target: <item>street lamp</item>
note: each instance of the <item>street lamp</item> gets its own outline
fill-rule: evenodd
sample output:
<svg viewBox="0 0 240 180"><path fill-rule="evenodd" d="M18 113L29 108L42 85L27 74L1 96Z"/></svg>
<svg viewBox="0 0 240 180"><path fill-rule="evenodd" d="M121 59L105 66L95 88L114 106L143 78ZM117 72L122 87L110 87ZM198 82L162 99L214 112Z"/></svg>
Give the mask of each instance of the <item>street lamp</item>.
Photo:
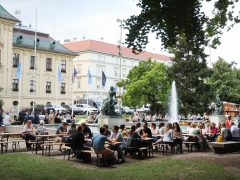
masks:
<svg viewBox="0 0 240 180"><path fill-rule="evenodd" d="M122 80L122 54L121 50L122 40L122 31L123 23L126 21L122 19L120 19L118 17L117 22L119 23L120 31L120 36L118 48L118 53L119 59L120 63L119 61L120 66L119 73L119 78L121 82ZM121 91L122 89L120 86L119 88L119 96L121 99L121 93L122 95ZM121 112L121 101L120 99L119 106L119 112Z"/></svg>

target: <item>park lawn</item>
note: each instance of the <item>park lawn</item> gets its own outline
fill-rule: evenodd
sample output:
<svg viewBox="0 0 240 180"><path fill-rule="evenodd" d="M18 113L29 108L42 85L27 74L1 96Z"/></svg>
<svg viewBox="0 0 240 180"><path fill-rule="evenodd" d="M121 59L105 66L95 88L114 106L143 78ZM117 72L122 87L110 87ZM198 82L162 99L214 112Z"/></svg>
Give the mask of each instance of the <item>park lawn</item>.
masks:
<svg viewBox="0 0 240 180"><path fill-rule="evenodd" d="M155 158L117 165L113 167L104 168L102 167L98 168L94 166L81 164L81 166L79 166L75 163L71 161L54 159L29 154L17 153L13 153L9 154L0 154L0 179L16 179L23 180L42 179L44 180L49 179L53 180L58 179L70 180L75 179L85 179L89 180L94 179L102 180L113 179L150 179L194 179L192 180L201 179L237 179L236 175L226 171L222 165L206 162L176 160L170 157L164 158Z"/></svg>

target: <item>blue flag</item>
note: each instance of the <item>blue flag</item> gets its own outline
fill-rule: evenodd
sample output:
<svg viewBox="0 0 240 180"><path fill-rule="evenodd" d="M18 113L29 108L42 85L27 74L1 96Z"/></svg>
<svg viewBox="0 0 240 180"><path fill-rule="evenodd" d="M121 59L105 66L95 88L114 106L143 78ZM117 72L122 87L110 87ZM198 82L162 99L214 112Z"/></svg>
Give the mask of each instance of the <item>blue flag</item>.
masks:
<svg viewBox="0 0 240 180"><path fill-rule="evenodd" d="M74 66L72 77L72 82L74 83L75 82L75 78L78 73L75 67Z"/></svg>
<svg viewBox="0 0 240 180"><path fill-rule="evenodd" d="M89 69L88 70L88 84L91 85L92 81L92 76Z"/></svg>
<svg viewBox="0 0 240 180"><path fill-rule="evenodd" d="M58 65L58 81L62 81L62 77L60 67Z"/></svg>
<svg viewBox="0 0 240 180"><path fill-rule="evenodd" d="M22 65L20 64L18 64L18 67L16 77L18 80L21 78L22 69Z"/></svg>
<svg viewBox="0 0 240 180"><path fill-rule="evenodd" d="M106 84L106 76L103 70L102 73L102 86L105 86Z"/></svg>

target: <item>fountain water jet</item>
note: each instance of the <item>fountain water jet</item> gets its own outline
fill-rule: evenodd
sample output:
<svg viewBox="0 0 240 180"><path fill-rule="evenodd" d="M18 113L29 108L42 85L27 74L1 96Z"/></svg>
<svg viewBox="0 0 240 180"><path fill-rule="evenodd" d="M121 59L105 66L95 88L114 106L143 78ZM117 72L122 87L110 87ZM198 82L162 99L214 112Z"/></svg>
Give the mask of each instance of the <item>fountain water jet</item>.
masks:
<svg viewBox="0 0 240 180"><path fill-rule="evenodd" d="M172 123L177 122L179 121L178 116L178 111L177 96L176 85L175 81L172 82L171 91L170 97L169 108L169 122Z"/></svg>

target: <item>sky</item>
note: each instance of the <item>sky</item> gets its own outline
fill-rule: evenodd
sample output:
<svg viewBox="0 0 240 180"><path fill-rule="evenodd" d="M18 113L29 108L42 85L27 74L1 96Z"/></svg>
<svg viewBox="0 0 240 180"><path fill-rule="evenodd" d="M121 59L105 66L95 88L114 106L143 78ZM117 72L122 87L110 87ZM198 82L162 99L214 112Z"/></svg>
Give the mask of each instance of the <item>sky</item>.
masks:
<svg viewBox="0 0 240 180"><path fill-rule="evenodd" d="M82 38L103 41L107 43L118 44L120 37L120 28L117 19L127 19L131 15L140 13L140 9L136 6L137 0L0 0L0 4L10 13L21 20L23 25L31 26L34 30L37 21L37 30L48 33L55 39L63 42L64 39L68 39L72 40L76 37L78 41L84 39ZM240 67L240 25L236 25L233 29L226 33L225 31L221 39L222 44L216 49L206 48L206 53L211 56L207 57L208 64L213 63L217 60L219 56L229 62L234 61L238 63L237 67ZM146 49L149 51L155 53L163 54L167 55L167 52L162 49L160 40L156 40L154 35L150 35L150 42ZM125 37L126 30L123 30L123 34L122 38L124 41ZM21 14L15 14L16 10L20 10ZM37 19L36 16L36 8L37 10Z"/></svg>

